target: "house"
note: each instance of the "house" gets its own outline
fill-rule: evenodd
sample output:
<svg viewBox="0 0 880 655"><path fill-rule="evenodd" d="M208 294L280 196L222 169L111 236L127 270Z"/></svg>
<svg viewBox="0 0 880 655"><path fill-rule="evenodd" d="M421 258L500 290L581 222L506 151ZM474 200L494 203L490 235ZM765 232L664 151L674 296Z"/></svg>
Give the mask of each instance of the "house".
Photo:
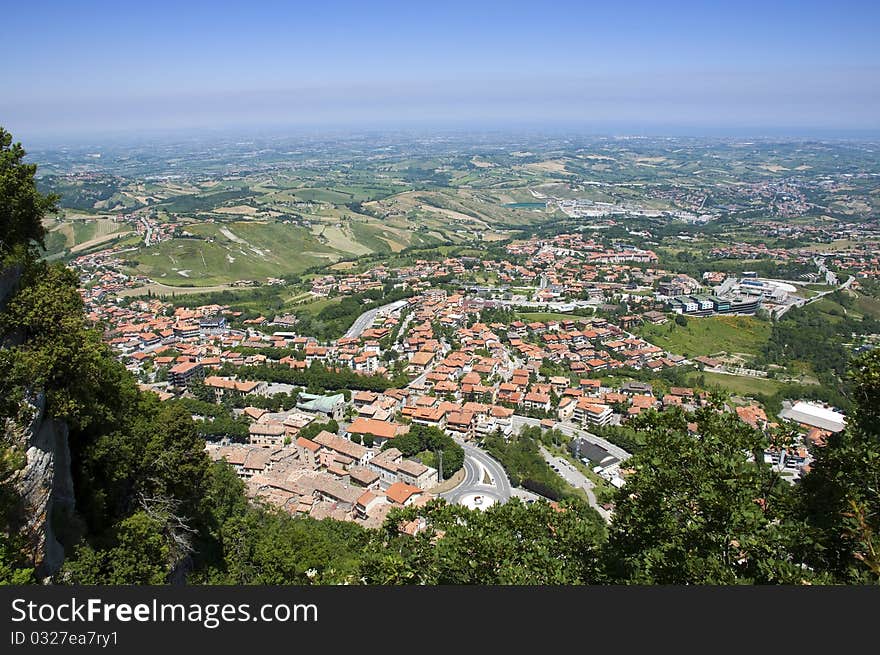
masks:
<svg viewBox="0 0 880 655"><path fill-rule="evenodd" d="M283 445L286 438L286 430L282 423L273 421L269 421L264 423L252 423L249 427L249 444L267 447L279 446Z"/></svg>
<svg viewBox="0 0 880 655"><path fill-rule="evenodd" d="M559 405L557 414L559 421L564 421L572 419L578 402L578 398L568 396L561 399Z"/></svg>
<svg viewBox="0 0 880 655"><path fill-rule="evenodd" d="M647 383L638 381L629 381L621 387L621 393L632 396L633 395L653 395L653 389L651 385Z"/></svg>
<svg viewBox="0 0 880 655"><path fill-rule="evenodd" d="M298 455L300 461L313 470L319 467L318 453L320 452L321 446L313 441L303 437L298 437L295 443Z"/></svg>
<svg viewBox="0 0 880 655"><path fill-rule="evenodd" d="M403 459L397 463L397 474L399 481L416 487L420 489L426 489L436 486L438 482L438 471L417 461L409 459Z"/></svg>
<svg viewBox="0 0 880 655"><path fill-rule="evenodd" d="M447 412L445 407L438 406L436 407L417 407L410 416L413 423L432 426L444 429L447 422Z"/></svg>
<svg viewBox="0 0 880 655"><path fill-rule="evenodd" d="M242 381L214 376L205 377L204 384L215 391L216 398L218 402L227 396L238 397L254 394L264 394L268 386L266 382L250 381Z"/></svg>
<svg viewBox="0 0 880 655"><path fill-rule="evenodd" d="M351 439L362 440L372 442L373 445L380 446L397 435L402 434L408 431L408 427L391 422L358 417L347 427L347 433Z"/></svg>
<svg viewBox="0 0 880 655"><path fill-rule="evenodd" d="M230 446L212 446L208 448L208 453L212 460L216 461L222 459L229 463L240 478L247 480L255 476L264 474L272 469L276 457L284 457L284 449L269 449L239 444Z"/></svg>
<svg viewBox="0 0 880 655"><path fill-rule="evenodd" d="M762 429L767 426L768 420L765 412L759 405L750 405L748 406L740 406L736 407L736 413L740 419L754 428L758 429Z"/></svg>
<svg viewBox="0 0 880 655"><path fill-rule="evenodd" d="M369 470L379 476L379 485L386 488L398 480L398 464L402 459L402 454L398 449L391 447L378 453L369 463Z"/></svg>
<svg viewBox="0 0 880 655"><path fill-rule="evenodd" d="M357 516L362 519L366 519L378 507L387 503L386 497L373 491L367 490L356 500L355 511Z"/></svg>
<svg viewBox="0 0 880 655"><path fill-rule="evenodd" d="M588 396L597 397L601 394L601 381L598 379L581 379L579 382L579 388L585 391Z"/></svg>
<svg viewBox="0 0 880 655"><path fill-rule="evenodd" d="M662 325L668 322L668 317L664 313L656 311L646 311L643 315L646 320L655 325Z"/></svg>
<svg viewBox="0 0 880 655"><path fill-rule="evenodd" d="M561 395L564 391L569 385L569 381L567 377L561 376L554 376L550 378L549 382L553 390L557 395Z"/></svg>
<svg viewBox="0 0 880 655"><path fill-rule="evenodd" d="M183 339L199 337L200 331L198 324L179 323L173 327L173 335L178 338Z"/></svg>
<svg viewBox="0 0 880 655"><path fill-rule="evenodd" d="M243 478L249 478L263 473L270 469L272 465L271 460L272 452L263 449L249 451L247 456L242 466L241 470Z"/></svg>
<svg viewBox="0 0 880 655"><path fill-rule="evenodd" d="M551 406L551 399L549 395L532 391L528 392L523 399L523 404L526 408L533 409L537 409L545 411L549 411Z"/></svg>
<svg viewBox="0 0 880 655"><path fill-rule="evenodd" d="M473 430L475 422L473 413L464 411L459 412L450 412L446 418L446 424L445 431L452 436L459 436L467 441L472 438L474 433Z"/></svg>
<svg viewBox="0 0 880 655"><path fill-rule="evenodd" d="M425 492L422 489L403 482L396 482L389 487L385 492L386 496L391 503L401 506L409 506Z"/></svg>
<svg viewBox="0 0 880 655"><path fill-rule="evenodd" d="M379 398L379 394L370 391L362 390L363 391L358 391L353 395L352 400L354 407L358 408L373 404Z"/></svg>
<svg viewBox="0 0 880 655"><path fill-rule="evenodd" d="M213 314L215 315L206 316L200 319L199 324L199 330L203 332L212 333L216 333L226 329L226 318L219 314Z"/></svg>
<svg viewBox="0 0 880 655"><path fill-rule="evenodd" d="M348 472L351 483L360 486L367 488L377 488L379 483L380 476L375 472L367 468L356 466L349 468Z"/></svg>
<svg viewBox="0 0 880 655"><path fill-rule="evenodd" d="M314 437L313 441L324 449L336 455L348 458L360 466L364 466L368 464L374 452L363 446L324 430L323 430Z"/></svg>
<svg viewBox="0 0 880 655"><path fill-rule="evenodd" d="M418 351L411 356L409 364L406 368L407 373L416 374L421 374L434 358L434 353L426 351Z"/></svg>
<svg viewBox="0 0 880 655"><path fill-rule="evenodd" d="M353 510L358 500L362 497L364 493L362 488L345 485L329 477L316 477L311 482L313 486L313 494L316 499L333 503L345 511L349 511Z"/></svg>

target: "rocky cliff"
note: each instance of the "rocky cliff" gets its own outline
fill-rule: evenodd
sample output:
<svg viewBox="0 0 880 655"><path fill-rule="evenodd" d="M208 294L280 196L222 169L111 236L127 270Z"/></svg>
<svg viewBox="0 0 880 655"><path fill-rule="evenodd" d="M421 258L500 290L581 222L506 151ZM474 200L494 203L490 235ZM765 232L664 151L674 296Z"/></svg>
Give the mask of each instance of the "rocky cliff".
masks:
<svg viewBox="0 0 880 655"><path fill-rule="evenodd" d="M57 572L63 561L65 551L56 537L53 525L54 517L71 514L74 507L74 492L70 464L67 425L46 416L44 398L41 393L32 405L33 420L23 428L8 421L6 438L18 448L26 452L27 462L15 475L14 484L21 497L18 528L25 539L28 555L41 579Z"/></svg>
<svg viewBox="0 0 880 655"><path fill-rule="evenodd" d="M71 515L74 507L74 495L67 425L46 415L44 394L38 393L19 407L19 417L0 417L0 426L4 431L4 445L11 446L12 452L26 454L26 463L13 475L12 483L21 498L11 528L18 529L25 539L27 554L40 578L45 578L56 573L63 562L64 550L56 536L53 523L57 516ZM17 287L21 269L17 267L0 272L0 312L5 307L8 299ZM0 335L0 347L9 347L21 342L21 334Z"/></svg>

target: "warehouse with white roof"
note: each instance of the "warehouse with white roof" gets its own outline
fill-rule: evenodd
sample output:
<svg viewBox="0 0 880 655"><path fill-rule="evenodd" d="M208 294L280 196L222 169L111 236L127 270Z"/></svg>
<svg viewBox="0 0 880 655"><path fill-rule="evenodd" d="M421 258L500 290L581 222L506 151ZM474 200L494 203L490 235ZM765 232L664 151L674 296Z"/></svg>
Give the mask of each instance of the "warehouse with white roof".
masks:
<svg viewBox="0 0 880 655"><path fill-rule="evenodd" d="M845 428L845 416L841 413L832 410L820 405L803 401L799 401L792 406L783 409L779 416L803 425L833 432L839 432Z"/></svg>

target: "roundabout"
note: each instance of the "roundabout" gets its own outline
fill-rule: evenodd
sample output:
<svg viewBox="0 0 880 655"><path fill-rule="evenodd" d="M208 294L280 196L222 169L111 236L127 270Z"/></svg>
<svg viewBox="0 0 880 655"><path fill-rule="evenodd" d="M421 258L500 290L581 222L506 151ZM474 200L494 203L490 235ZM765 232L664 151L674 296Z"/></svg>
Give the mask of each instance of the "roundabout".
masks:
<svg viewBox="0 0 880 655"><path fill-rule="evenodd" d="M511 497L511 491L509 481L501 465L486 453L469 444L462 444L465 452L465 458L463 468L465 472L464 480L459 485L447 492L440 494L447 502L464 505L470 509L485 509L497 503L504 503Z"/></svg>

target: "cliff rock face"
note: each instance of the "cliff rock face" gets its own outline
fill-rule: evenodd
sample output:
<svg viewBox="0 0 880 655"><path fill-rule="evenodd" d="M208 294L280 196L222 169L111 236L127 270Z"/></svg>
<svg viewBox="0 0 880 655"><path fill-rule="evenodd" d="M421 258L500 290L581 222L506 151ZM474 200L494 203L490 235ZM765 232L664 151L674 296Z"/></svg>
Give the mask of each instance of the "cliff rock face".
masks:
<svg viewBox="0 0 880 655"><path fill-rule="evenodd" d="M41 393L33 404L34 417L30 424L23 428L7 424L7 438L27 453L27 464L15 475L15 485L21 497L20 514L20 529L26 540L28 554L40 579L55 574L63 563L64 550L54 533L52 522L55 512L72 512L74 505L74 491L72 478L67 426L62 422L52 419L45 414L45 400Z"/></svg>

